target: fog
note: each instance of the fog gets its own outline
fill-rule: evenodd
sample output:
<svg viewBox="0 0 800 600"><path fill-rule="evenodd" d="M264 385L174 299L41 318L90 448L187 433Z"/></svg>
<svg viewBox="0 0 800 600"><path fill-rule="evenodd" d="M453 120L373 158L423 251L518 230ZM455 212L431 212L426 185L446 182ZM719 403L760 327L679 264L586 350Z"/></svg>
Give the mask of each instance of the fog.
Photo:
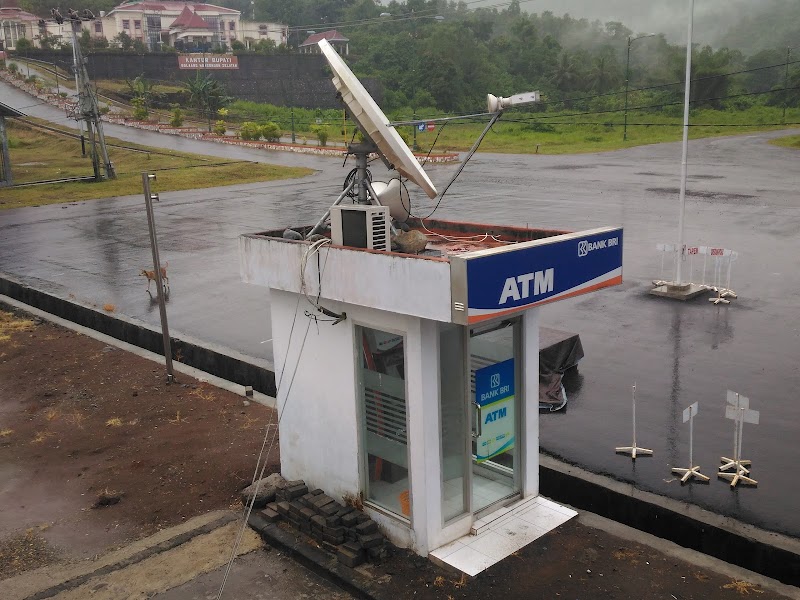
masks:
<svg viewBox="0 0 800 600"><path fill-rule="evenodd" d="M620 21L636 33L647 32L664 33L672 43L685 43L688 24L689 0L521 0L521 10L530 13L539 13L549 10L560 16L567 12L575 18L597 19L604 23L610 21ZM695 0L695 42L713 44L745 15L752 15L766 10L774 3L770 0ZM484 2L470 3L471 7L499 5L498 0L485 0Z"/></svg>

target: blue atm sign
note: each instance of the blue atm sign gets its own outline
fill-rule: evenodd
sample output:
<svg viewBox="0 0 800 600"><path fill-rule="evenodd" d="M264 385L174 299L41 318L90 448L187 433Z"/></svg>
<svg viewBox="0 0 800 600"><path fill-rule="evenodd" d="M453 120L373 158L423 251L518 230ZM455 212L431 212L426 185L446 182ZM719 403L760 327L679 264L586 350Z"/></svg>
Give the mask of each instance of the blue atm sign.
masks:
<svg viewBox="0 0 800 600"><path fill-rule="evenodd" d="M473 252L451 257L451 267L453 310L453 323L470 324L519 312L532 307L580 295L622 283L623 230L619 228L604 228L564 235L560 235L498 248Z"/></svg>

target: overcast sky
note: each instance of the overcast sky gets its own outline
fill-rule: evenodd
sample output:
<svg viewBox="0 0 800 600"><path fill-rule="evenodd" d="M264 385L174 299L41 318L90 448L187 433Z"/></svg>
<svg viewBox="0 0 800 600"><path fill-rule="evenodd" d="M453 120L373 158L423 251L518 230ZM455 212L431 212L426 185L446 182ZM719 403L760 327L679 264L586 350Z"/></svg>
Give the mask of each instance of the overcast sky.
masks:
<svg viewBox="0 0 800 600"><path fill-rule="evenodd" d="M521 9L529 13L540 13L549 9L558 16L567 13L576 18L598 19L603 22L612 21L620 21L637 33L646 32L666 33L671 42L685 43L687 32L690 0L521 0ZM695 0L695 42L713 43L717 36L723 33L746 12L764 0ZM470 5L470 7L499 5L505 0L487 0Z"/></svg>

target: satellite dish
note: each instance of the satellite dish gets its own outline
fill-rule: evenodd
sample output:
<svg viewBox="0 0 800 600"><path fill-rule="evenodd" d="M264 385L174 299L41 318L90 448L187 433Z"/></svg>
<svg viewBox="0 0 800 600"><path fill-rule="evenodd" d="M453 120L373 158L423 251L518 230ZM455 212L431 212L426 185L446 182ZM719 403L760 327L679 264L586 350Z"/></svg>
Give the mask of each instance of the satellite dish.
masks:
<svg viewBox="0 0 800 600"><path fill-rule="evenodd" d="M323 39L317 43L334 73L332 81L348 108L352 117L365 135L371 138L386 164L417 185L432 199L438 195L433 184L396 130L388 125L389 121L363 86L327 40Z"/></svg>
<svg viewBox="0 0 800 600"><path fill-rule="evenodd" d="M406 222L410 215L410 201L407 189L401 183L399 179L392 179L388 184L383 182L372 182L372 187L381 205L389 207L391 218L399 222Z"/></svg>

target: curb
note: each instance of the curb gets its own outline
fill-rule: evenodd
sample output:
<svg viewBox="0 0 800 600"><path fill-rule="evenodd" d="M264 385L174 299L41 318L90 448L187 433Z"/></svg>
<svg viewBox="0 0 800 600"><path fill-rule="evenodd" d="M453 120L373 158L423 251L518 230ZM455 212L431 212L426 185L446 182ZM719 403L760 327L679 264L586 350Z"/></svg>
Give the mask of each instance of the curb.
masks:
<svg viewBox="0 0 800 600"><path fill-rule="evenodd" d="M0 294L122 341L163 356L163 337L161 331L122 315L111 315L84 304L35 289L4 273L0 273ZM229 381L246 386L252 386L254 390L272 397L276 395L275 375L273 369L252 363L257 359L243 355L236 356L234 351L224 348L214 348L195 340L190 341L185 337L172 337L171 338L173 358L180 352L181 363Z"/></svg>
<svg viewBox="0 0 800 600"><path fill-rule="evenodd" d="M800 540L778 533L764 530L743 522L711 512L689 503L635 488L633 484L625 483L593 473L540 453L540 491L544 496L569 505L578 510L590 512L633 528L760 574L785 584L800 587Z"/></svg>
<svg viewBox="0 0 800 600"><path fill-rule="evenodd" d="M228 513L202 526L183 533L140 551L133 555L120 561L70 579L29 596L27 600L43 600L57 595L63 592L77 588L93 578L105 575L141 562L155 555L172 549L185 543L198 536L206 534L231 522L238 520L238 515L234 513Z"/></svg>
<svg viewBox="0 0 800 600"><path fill-rule="evenodd" d="M284 552L289 556L316 574L333 583L354 596L366 600L379 600L380 597L374 583L369 578L355 570L345 566L330 554L307 543L298 537L284 530L274 523L270 523L257 512L252 512L248 520L248 525L259 534L268 545Z"/></svg>

